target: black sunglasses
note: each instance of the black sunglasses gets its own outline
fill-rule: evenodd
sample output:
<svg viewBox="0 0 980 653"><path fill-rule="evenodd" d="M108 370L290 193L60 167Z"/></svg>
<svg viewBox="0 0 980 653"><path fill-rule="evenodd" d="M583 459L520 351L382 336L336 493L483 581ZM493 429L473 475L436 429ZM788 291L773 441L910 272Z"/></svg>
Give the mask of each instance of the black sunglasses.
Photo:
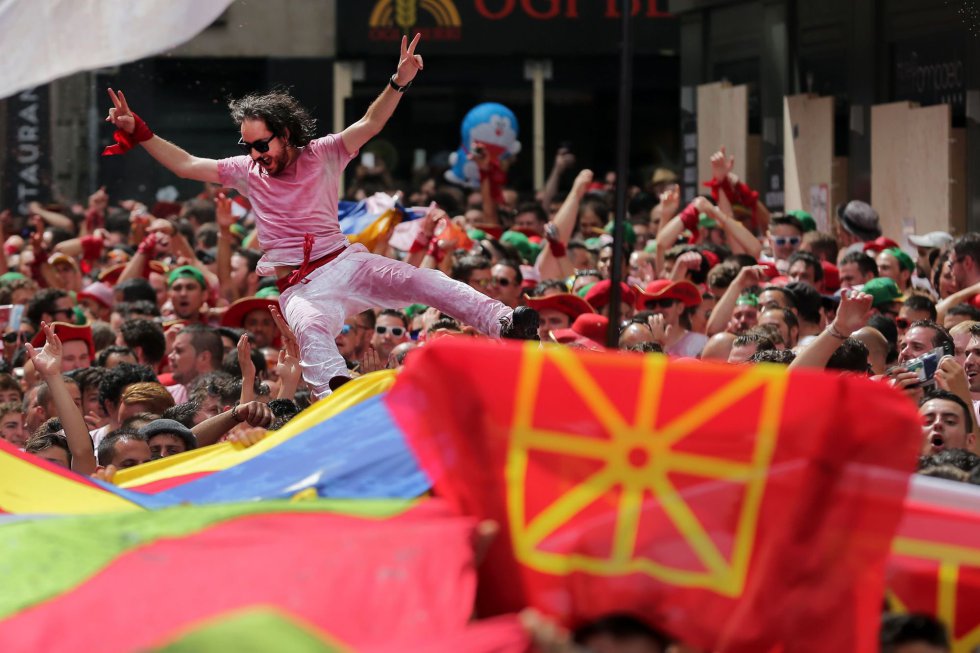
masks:
<svg viewBox="0 0 980 653"><path fill-rule="evenodd" d="M649 300L645 302L645 307L648 309L665 308L669 308L673 306L678 300L672 299L661 299L657 300Z"/></svg>
<svg viewBox="0 0 980 653"><path fill-rule="evenodd" d="M266 139L253 141L254 142L246 142L242 137L238 143L246 155L250 154L252 149L255 149L260 154L268 152L271 141L275 139L276 135L274 134Z"/></svg>
<svg viewBox="0 0 980 653"><path fill-rule="evenodd" d="M4 342L8 344L13 344L19 341L24 342L28 342L33 338L33 334L28 334L21 332L9 332L11 333L4 334L3 337Z"/></svg>
<svg viewBox="0 0 980 653"><path fill-rule="evenodd" d="M512 284L511 280L503 277L494 277L493 282L497 285L504 288L508 287Z"/></svg>

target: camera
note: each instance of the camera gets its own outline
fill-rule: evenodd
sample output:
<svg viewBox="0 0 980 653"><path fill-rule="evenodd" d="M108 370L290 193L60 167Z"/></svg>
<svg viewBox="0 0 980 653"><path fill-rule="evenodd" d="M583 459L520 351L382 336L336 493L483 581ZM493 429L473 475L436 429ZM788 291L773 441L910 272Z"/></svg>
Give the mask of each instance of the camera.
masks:
<svg viewBox="0 0 980 653"><path fill-rule="evenodd" d="M930 385L934 383L934 376L940 361L944 354L943 348L938 347L917 358L908 361L905 365L906 370L917 373L920 385Z"/></svg>

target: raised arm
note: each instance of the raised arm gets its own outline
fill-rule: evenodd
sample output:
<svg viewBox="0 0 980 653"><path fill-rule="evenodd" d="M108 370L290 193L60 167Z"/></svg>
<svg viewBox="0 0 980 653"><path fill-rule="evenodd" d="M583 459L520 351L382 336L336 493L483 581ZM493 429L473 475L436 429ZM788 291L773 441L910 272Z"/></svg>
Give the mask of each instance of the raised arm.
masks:
<svg viewBox="0 0 980 653"><path fill-rule="evenodd" d="M144 148L156 161L181 178L198 180L204 182L220 183L216 160L197 157L190 154L178 146L152 134L141 119L132 112L122 91L116 92L109 88L108 93L114 105L109 111L106 121L111 123L118 129L136 138ZM141 141L146 135L150 137Z"/></svg>
<svg viewBox="0 0 980 653"><path fill-rule="evenodd" d="M35 368L48 385L57 415L61 421L69 446L72 458L71 470L83 475L89 475L96 471L96 461L93 442L81 411L76 405L68 390L61 372L62 343L51 327L42 322L41 327L45 333L46 343L40 352L28 343L26 348Z"/></svg>
<svg viewBox="0 0 980 653"><path fill-rule="evenodd" d="M871 295L855 291L845 291L841 296L841 302L834 321L807 346L801 349L789 367L793 369L806 367L813 368L825 368L830 359L845 340L866 324L870 314L872 299Z"/></svg>
<svg viewBox="0 0 980 653"><path fill-rule="evenodd" d="M766 278L764 268L757 266L746 266L741 269L736 277L719 300L712 311L705 331L709 337L727 330L730 321L740 295L749 288L760 285Z"/></svg>
<svg viewBox="0 0 980 653"><path fill-rule="evenodd" d="M406 87L413 81L418 72L423 69L423 61L421 56L414 53L421 36L417 33L409 45L406 35L401 40L401 52L397 70L378 98L374 100L363 117L345 129L341 134L344 145L348 152L356 152L373 137L378 134L390 118L398 104ZM402 88L397 91L391 84Z"/></svg>

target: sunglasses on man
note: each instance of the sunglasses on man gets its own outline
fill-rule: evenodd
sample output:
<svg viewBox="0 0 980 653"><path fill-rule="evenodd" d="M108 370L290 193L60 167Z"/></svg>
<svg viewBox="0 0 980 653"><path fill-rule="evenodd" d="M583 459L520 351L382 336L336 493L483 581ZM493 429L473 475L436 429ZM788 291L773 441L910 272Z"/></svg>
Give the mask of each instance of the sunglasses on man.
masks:
<svg viewBox="0 0 980 653"><path fill-rule="evenodd" d="M402 327L390 327L379 325L375 327L375 332L379 335L383 336L390 331L394 337L400 337L406 333L406 329Z"/></svg>
<svg viewBox="0 0 980 653"><path fill-rule="evenodd" d="M250 155L252 149L254 149L261 154L268 152L270 148L271 141L275 139L277 135L272 135L266 139L253 141L254 142L248 142L241 138L238 143L246 155Z"/></svg>
<svg viewBox="0 0 980 653"><path fill-rule="evenodd" d="M772 238L773 242L776 246L782 247L788 244L794 246L799 245L802 239L798 236L786 237L777 236Z"/></svg>
<svg viewBox="0 0 980 653"><path fill-rule="evenodd" d="M510 286L513 282L512 280L502 277L493 277L493 283L498 286L502 288L506 288Z"/></svg>
<svg viewBox="0 0 980 653"><path fill-rule="evenodd" d="M648 309L656 309L661 308L666 309L671 307L675 305L678 300L672 299L661 299L657 300L649 300L645 302L645 307Z"/></svg>
<svg viewBox="0 0 980 653"><path fill-rule="evenodd" d="M7 344L14 344L18 342L25 343L33 339L33 334L29 334L22 332L11 332L3 335L3 341Z"/></svg>

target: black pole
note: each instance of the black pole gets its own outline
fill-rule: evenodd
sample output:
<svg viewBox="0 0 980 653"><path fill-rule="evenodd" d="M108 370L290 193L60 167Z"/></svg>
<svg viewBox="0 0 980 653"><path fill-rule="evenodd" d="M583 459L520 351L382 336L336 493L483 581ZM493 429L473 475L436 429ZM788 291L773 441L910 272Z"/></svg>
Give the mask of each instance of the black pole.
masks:
<svg viewBox="0 0 980 653"><path fill-rule="evenodd" d="M607 347L614 348L618 347L621 293L620 283L624 264L623 255L625 237L626 205L626 197L629 169L629 150L631 131L632 69L631 0L621 0L622 22L619 107L619 118L617 144L616 203L614 221L609 314L610 323L607 335Z"/></svg>

